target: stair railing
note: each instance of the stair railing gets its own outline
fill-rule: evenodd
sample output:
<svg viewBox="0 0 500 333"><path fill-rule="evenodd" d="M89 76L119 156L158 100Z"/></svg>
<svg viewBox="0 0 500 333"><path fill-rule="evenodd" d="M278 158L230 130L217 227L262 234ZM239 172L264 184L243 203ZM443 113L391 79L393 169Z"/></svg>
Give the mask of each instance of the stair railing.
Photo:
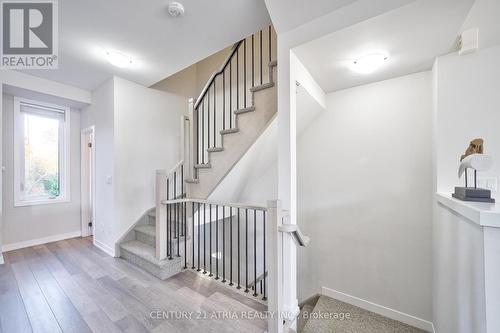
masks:
<svg viewBox="0 0 500 333"><path fill-rule="evenodd" d="M177 232L176 237L167 236L166 247L171 249L170 253L174 256L183 258L184 269L193 269L263 301L267 301L269 314L268 331L272 333L282 333L286 322L293 322L297 316L286 303L285 291L293 287L290 283L291 277L284 274L286 266L290 265L289 258L283 249L286 238L298 232L303 244L308 243L298 228L283 227L288 213L281 208L280 200L269 201L266 207L206 200L183 198L181 199L162 200L161 204L167 212L164 223L157 220L157 224L173 225L166 232Z"/></svg>
<svg viewBox="0 0 500 333"><path fill-rule="evenodd" d="M251 93L255 88L272 82L272 69L270 65L276 58L276 35L274 29L270 26L234 44L219 70L214 72L191 107L189 118L193 120L191 124L193 164L193 179L197 178L197 169L207 165L209 161L209 152L217 151L222 148L222 134L236 130L236 115L234 111L250 108L253 102Z"/></svg>

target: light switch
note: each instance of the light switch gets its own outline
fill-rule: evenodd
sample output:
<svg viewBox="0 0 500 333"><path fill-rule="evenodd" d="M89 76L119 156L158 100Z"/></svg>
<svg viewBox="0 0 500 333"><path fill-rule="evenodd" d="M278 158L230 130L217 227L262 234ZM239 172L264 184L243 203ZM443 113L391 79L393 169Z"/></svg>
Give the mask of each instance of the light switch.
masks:
<svg viewBox="0 0 500 333"><path fill-rule="evenodd" d="M105 179L106 184L111 185L112 183L112 176L108 175L107 175Z"/></svg>

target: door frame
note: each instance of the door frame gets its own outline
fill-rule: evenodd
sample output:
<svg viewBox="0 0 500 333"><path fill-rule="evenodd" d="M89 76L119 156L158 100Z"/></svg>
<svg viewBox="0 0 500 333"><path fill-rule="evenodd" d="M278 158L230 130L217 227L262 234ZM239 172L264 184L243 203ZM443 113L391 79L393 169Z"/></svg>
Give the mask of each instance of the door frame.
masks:
<svg viewBox="0 0 500 333"><path fill-rule="evenodd" d="M95 186L96 182L95 171L95 146L96 148L95 139L95 126L91 126L81 130L81 160L80 164L81 174L81 184L80 188L81 194L81 233L83 238L89 236L88 229L88 219L87 212L82 208L88 206L88 196L87 189L82 185L87 183L87 174L84 166L87 162L87 155L85 152L88 147L85 139L88 134L91 134L91 141L92 145L91 156L90 174L93 175L91 187L93 201L92 206L92 235L95 236L95 231L96 213L95 206L96 196Z"/></svg>

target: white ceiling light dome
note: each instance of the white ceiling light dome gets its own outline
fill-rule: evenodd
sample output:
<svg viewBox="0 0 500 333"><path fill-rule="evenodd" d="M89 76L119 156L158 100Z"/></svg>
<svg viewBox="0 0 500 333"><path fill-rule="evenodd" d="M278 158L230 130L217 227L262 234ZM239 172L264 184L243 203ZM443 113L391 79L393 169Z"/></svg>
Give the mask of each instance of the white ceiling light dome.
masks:
<svg viewBox="0 0 500 333"><path fill-rule="evenodd" d="M132 58L128 56L121 52L112 50L113 51L106 51L107 60L113 65L116 67L121 68L127 67L132 65L134 63L133 62Z"/></svg>
<svg viewBox="0 0 500 333"><path fill-rule="evenodd" d="M350 68L354 72L362 74L369 74L374 72L385 64L389 57L386 53L371 53L360 57L352 62Z"/></svg>
<svg viewBox="0 0 500 333"><path fill-rule="evenodd" d="M170 16L175 17L180 17L184 15L185 11L184 7L181 3L177 2L172 2L168 4L168 11Z"/></svg>

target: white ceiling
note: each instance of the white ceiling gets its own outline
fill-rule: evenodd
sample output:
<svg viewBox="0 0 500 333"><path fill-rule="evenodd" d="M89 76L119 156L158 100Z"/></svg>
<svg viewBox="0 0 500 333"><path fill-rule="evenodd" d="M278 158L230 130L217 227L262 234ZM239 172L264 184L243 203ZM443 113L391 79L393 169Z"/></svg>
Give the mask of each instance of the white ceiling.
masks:
<svg viewBox="0 0 500 333"><path fill-rule="evenodd" d="M181 0L187 12L183 18L176 19L169 16L166 7L169 0L150 0L146 1L134 0L59 0L59 70L29 70L29 74L87 89L93 89L112 75L117 75L144 85L149 86L190 65L230 45L236 41L270 24L270 19L263 0L213 0L209 1L189 0ZM134 58L134 66L126 69L118 69L109 64L104 56L106 49L118 50Z"/></svg>
<svg viewBox="0 0 500 333"><path fill-rule="evenodd" d="M448 53L455 45L460 28L474 0L420 0L410 4L307 43L295 48L294 52L325 92L330 92L369 83L430 69L436 56ZM372 74L358 74L351 71L348 66L353 60L365 54L373 53L379 51L386 51L391 56L384 66Z"/></svg>
<svg viewBox="0 0 500 333"><path fill-rule="evenodd" d="M272 17L274 27L279 34L290 30L296 27L328 13L339 9L358 0L273 0L267 0L266 3L271 14L275 13Z"/></svg>

